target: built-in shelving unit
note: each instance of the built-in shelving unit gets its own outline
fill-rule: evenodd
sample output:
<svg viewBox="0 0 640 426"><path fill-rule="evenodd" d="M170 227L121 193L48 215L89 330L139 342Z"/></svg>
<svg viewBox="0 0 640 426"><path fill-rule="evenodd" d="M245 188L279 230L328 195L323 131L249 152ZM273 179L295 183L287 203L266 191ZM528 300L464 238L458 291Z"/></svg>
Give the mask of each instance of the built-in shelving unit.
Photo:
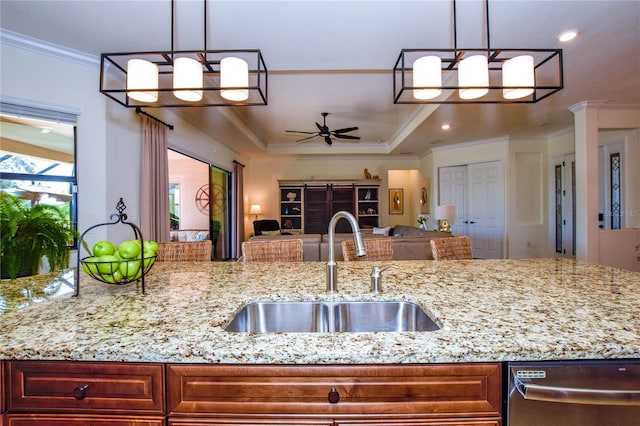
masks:
<svg viewBox="0 0 640 426"><path fill-rule="evenodd" d="M305 180L303 181L279 181L280 213L281 228L285 231L293 233L326 233L329 221L335 212L343 210L354 214L357 218L361 229L370 229L379 225L379 206L380 180ZM350 232L349 225L345 220L337 223L337 232Z"/></svg>
<svg viewBox="0 0 640 426"><path fill-rule="evenodd" d="M280 185L280 225L283 231L294 233L301 233L303 228L303 199L304 195L303 188L299 186L284 186Z"/></svg>
<svg viewBox="0 0 640 426"><path fill-rule="evenodd" d="M360 227L363 229L378 227L379 223L379 186L357 186L357 215Z"/></svg>

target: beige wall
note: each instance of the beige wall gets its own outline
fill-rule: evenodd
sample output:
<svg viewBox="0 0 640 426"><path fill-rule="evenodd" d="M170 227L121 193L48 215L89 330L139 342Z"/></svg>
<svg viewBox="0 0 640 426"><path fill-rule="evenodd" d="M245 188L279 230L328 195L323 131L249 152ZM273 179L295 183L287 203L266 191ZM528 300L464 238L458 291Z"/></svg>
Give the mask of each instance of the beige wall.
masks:
<svg viewBox="0 0 640 426"><path fill-rule="evenodd" d="M277 156L279 157L252 158L247 164L245 171L245 213L249 210L250 204L260 204L263 212L259 219L279 219L278 180L346 179L364 179L364 167L373 175L377 175L381 178L380 195L380 226L392 226L399 223L414 224L417 214L414 206L418 199L419 183L418 160L413 158L371 156L366 158L358 157L321 157ZM388 215L388 190L391 186L404 188L405 204L405 215ZM255 218L247 213L245 217L245 235L249 236L253 231L252 223Z"/></svg>

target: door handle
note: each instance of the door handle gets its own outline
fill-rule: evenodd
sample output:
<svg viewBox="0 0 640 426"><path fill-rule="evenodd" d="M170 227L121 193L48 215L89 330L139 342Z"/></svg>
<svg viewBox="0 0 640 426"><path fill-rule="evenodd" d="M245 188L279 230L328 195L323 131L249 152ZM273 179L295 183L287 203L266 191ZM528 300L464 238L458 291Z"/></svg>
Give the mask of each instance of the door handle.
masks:
<svg viewBox="0 0 640 426"><path fill-rule="evenodd" d="M470 222L466 220L461 223L467 224Z"/></svg>
<svg viewBox="0 0 640 426"><path fill-rule="evenodd" d="M636 390L620 390L579 388L555 386L548 386L522 382L518 377L514 377L514 385L523 398L529 400L555 402L566 403L600 405L640 405L640 389Z"/></svg>
<svg viewBox="0 0 640 426"><path fill-rule="evenodd" d="M477 222L473 221L468 222L471 224L475 224Z"/></svg>

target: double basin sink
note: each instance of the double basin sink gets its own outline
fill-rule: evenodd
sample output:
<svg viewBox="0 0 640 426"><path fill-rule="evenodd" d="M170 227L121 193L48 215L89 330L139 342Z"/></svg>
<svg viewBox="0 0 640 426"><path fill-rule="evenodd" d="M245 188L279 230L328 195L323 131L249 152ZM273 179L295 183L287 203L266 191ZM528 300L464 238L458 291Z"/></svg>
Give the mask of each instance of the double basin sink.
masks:
<svg viewBox="0 0 640 426"><path fill-rule="evenodd" d="M229 332L262 333L293 332L323 333L332 332L394 332L417 331L434 331L440 328L419 306L413 303L404 301L391 301L357 302L347 301L335 302L256 302L244 306L227 326L225 330Z"/></svg>

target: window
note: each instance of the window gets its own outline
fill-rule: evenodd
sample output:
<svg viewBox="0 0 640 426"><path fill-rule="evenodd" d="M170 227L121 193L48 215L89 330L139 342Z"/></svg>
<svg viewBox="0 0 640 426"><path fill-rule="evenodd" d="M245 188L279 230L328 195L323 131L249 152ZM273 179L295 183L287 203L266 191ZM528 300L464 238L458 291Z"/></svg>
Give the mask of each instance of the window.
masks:
<svg viewBox="0 0 640 426"><path fill-rule="evenodd" d="M176 230L180 229L180 183L169 183L169 202L170 230Z"/></svg>
<svg viewBox="0 0 640 426"><path fill-rule="evenodd" d="M1 103L0 122L1 147L0 152L0 190L13 194L23 200L25 204L33 205L40 203L56 205L65 213L71 226L77 230L75 145L75 115Z"/></svg>

